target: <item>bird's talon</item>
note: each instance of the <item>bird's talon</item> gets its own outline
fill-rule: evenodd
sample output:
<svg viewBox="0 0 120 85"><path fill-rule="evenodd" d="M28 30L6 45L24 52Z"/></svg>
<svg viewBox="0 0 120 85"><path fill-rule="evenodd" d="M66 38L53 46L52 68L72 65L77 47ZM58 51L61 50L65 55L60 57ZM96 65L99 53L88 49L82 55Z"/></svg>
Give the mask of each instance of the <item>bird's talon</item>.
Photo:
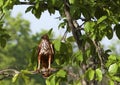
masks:
<svg viewBox="0 0 120 85"><path fill-rule="evenodd" d="M36 72L39 73L42 71L38 69L37 68Z"/></svg>

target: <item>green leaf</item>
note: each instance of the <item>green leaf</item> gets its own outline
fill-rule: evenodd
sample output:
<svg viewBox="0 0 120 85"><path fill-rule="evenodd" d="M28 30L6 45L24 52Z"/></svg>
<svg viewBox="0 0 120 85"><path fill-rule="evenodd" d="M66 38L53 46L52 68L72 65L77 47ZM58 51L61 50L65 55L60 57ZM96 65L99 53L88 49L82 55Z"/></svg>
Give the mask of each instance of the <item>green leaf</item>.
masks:
<svg viewBox="0 0 120 85"><path fill-rule="evenodd" d="M112 76L112 79L118 82L120 82L120 77L116 76Z"/></svg>
<svg viewBox="0 0 120 85"><path fill-rule="evenodd" d="M67 55L72 56L73 52L72 44L68 42L64 43L66 44L67 50L64 50L67 52ZM65 46L64 44L64 48L66 49Z"/></svg>
<svg viewBox="0 0 120 85"><path fill-rule="evenodd" d="M19 73L17 73L17 75L16 73L12 79L13 84L17 79L19 75Z"/></svg>
<svg viewBox="0 0 120 85"><path fill-rule="evenodd" d="M75 40L73 36L71 36L67 38L67 41L71 42L75 42Z"/></svg>
<svg viewBox="0 0 120 85"><path fill-rule="evenodd" d="M120 39L120 24L119 24L114 27L114 28L116 32L117 37Z"/></svg>
<svg viewBox="0 0 120 85"><path fill-rule="evenodd" d="M80 80L76 80L73 85L82 85Z"/></svg>
<svg viewBox="0 0 120 85"><path fill-rule="evenodd" d="M25 11L25 13L26 13L32 10L33 6L29 6Z"/></svg>
<svg viewBox="0 0 120 85"><path fill-rule="evenodd" d="M111 65L110 66L108 70L109 74L111 75L115 75L116 74L118 69L118 65L115 63Z"/></svg>
<svg viewBox="0 0 120 85"><path fill-rule="evenodd" d="M86 78L89 80L93 80L94 78L95 71L90 68L89 68L86 73Z"/></svg>
<svg viewBox="0 0 120 85"><path fill-rule="evenodd" d="M3 47L4 48L6 44L6 40L2 38L1 40L0 38L1 47Z"/></svg>
<svg viewBox="0 0 120 85"><path fill-rule="evenodd" d="M99 68L95 70L96 78L99 82L100 81L102 80L102 72Z"/></svg>
<svg viewBox="0 0 120 85"><path fill-rule="evenodd" d="M83 56L81 52L80 51L76 53L75 54L75 58L78 60L76 61L82 62L83 60Z"/></svg>
<svg viewBox="0 0 120 85"><path fill-rule="evenodd" d="M46 80L46 85L56 85L55 81L56 77L54 74L53 76L51 76L47 79Z"/></svg>
<svg viewBox="0 0 120 85"><path fill-rule="evenodd" d="M48 32L47 34L50 36L52 32L53 28L51 28Z"/></svg>
<svg viewBox="0 0 120 85"><path fill-rule="evenodd" d="M83 5L80 9L82 14L85 18L87 20L89 20L91 18L90 15L88 8L84 6Z"/></svg>
<svg viewBox="0 0 120 85"><path fill-rule="evenodd" d="M61 28L65 28L66 22L63 22L59 24L58 28L60 29Z"/></svg>
<svg viewBox="0 0 120 85"><path fill-rule="evenodd" d="M109 67L111 64L115 62L117 58L115 57L117 56L111 55L108 57L108 60L106 64L106 67Z"/></svg>
<svg viewBox="0 0 120 85"><path fill-rule="evenodd" d="M39 9L40 3L38 0L35 5L35 8L38 9Z"/></svg>
<svg viewBox="0 0 120 85"><path fill-rule="evenodd" d="M110 60L115 61L117 59L115 55L111 55L107 58Z"/></svg>
<svg viewBox="0 0 120 85"><path fill-rule="evenodd" d="M0 0L0 8L3 4L3 0Z"/></svg>
<svg viewBox="0 0 120 85"><path fill-rule="evenodd" d="M66 71L62 70L59 70L56 75L58 77L62 77L63 79L66 75Z"/></svg>
<svg viewBox="0 0 120 85"><path fill-rule="evenodd" d="M97 22L97 24L99 24L105 20L106 18L107 20L107 16L103 16L99 18Z"/></svg>
<svg viewBox="0 0 120 85"><path fill-rule="evenodd" d="M56 0L52 0L52 5L55 5Z"/></svg>
<svg viewBox="0 0 120 85"><path fill-rule="evenodd" d="M4 37L6 40L10 38L9 34L5 34L7 33L4 34L0 37Z"/></svg>
<svg viewBox="0 0 120 85"><path fill-rule="evenodd" d="M85 31L88 32L93 32L94 30L95 23L91 21L92 22L86 22L84 28L85 26Z"/></svg>
<svg viewBox="0 0 120 85"><path fill-rule="evenodd" d="M55 9L53 8L49 8L48 11L50 14L50 15L55 13Z"/></svg>
<svg viewBox="0 0 120 85"><path fill-rule="evenodd" d="M106 30L107 34L106 35L108 39L112 39L113 35L113 31L111 27L109 25L109 28L108 26Z"/></svg>
<svg viewBox="0 0 120 85"><path fill-rule="evenodd" d="M53 42L54 44L54 48L57 50L55 51L60 51L61 44L60 39L59 41L58 39Z"/></svg>
<svg viewBox="0 0 120 85"><path fill-rule="evenodd" d="M36 19L37 17L39 19L41 16L41 12L39 11L40 12L36 11L35 12Z"/></svg>
<svg viewBox="0 0 120 85"><path fill-rule="evenodd" d="M50 82L47 78L46 83L46 85L50 85Z"/></svg>
<svg viewBox="0 0 120 85"><path fill-rule="evenodd" d="M70 4L74 4L75 2L75 0L69 0L69 1Z"/></svg>
<svg viewBox="0 0 120 85"><path fill-rule="evenodd" d="M114 85L114 81L110 80L109 79L109 84L107 85Z"/></svg>
<svg viewBox="0 0 120 85"><path fill-rule="evenodd" d="M56 85L55 82L55 80L56 76L53 76L50 82L50 85Z"/></svg>

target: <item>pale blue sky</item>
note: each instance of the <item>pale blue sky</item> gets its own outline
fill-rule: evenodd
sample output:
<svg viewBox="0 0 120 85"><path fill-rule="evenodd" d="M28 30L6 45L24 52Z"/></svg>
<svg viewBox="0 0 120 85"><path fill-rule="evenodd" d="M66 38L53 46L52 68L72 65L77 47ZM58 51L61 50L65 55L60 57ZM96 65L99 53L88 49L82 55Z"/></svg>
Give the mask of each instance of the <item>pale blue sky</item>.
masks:
<svg viewBox="0 0 120 85"><path fill-rule="evenodd" d="M21 6L17 5L16 7L15 5L12 11L12 16L15 17L18 13L22 13L24 19L25 18L27 20L29 20L31 24L30 23L30 27L32 31L32 33L40 32L42 29L48 29L48 30L52 28L53 28L53 32L54 31L56 35L59 35L64 33L64 30L58 30L58 26L60 22L58 19L55 19L60 16L59 13L60 12L57 12L53 15L49 16L51 15L46 11L43 13L42 14L40 19L37 19L31 12L25 13L25 11L28 6L23 5Z"/></svg>

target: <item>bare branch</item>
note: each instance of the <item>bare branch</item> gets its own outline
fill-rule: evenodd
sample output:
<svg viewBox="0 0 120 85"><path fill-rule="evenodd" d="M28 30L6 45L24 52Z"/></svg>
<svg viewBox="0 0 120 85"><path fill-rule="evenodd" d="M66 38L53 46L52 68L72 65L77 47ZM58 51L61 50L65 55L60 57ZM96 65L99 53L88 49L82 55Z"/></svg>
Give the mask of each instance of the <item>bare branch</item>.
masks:
<svg viewBox="0 0 120 85"><path fill-rule="evenodd" d="M4 70L0 70L0 74L2 77L1 76L0 80L2 80L6 78L14 76L16 74L20 73L20 72L14 69L6 69Z"/></svg>
<svg viewBox="0 0 120 85"><path fill-rule="evenodd" d="M31 71L23 70L19 71L15 69L3 69L5 70L0 70L0 81L10 77L12 77L16 74L21 74L19 73L27 74L31 74L32 75L37 74L41 74L41 76L43 72L44 74L45 70L43 69L41 69L41 72L35 71ZM52 68L50 70L50 74L52 74L58 71L60 69Z"/></svg>
<svg viewBox="0 0 120 85"><path fill-rule="evenodd" d="M68 32L67 29L61 39L61 41L66 41L66 37Z"/></svg>
<svg viewBox="0 0 120 85"><path fill-rule="evenodd" d="M20 72L14 69L6 69L4 70L0 70L0 75L4 73L5 72L11 72L18 73Z"/></svg>
<svg viewBox="0 0 120 85"><path fill-rule="evenodd" d="M100 60L101 66L103 65L102 56L103 50L100 46L100 43L95 41L93 41L93 45L94 44L96 48L96 52L98 53L98 56Z"/></svg>

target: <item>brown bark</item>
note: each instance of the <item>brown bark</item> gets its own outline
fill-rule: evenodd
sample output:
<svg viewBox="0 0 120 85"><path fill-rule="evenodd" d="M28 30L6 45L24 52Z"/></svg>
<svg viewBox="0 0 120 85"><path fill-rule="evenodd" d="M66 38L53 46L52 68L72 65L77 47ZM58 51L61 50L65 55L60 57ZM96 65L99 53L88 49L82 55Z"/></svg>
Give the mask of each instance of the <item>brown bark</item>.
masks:
<svg viewBox="0 0 120 85"><path fill-rule="evenodd" d="M78 47L81 51L84 52L84 50L82 46L82 39L81 39L82 34L81 34L81 30L80 29L78 29L79 25L78 24L77 21L73 20L70 13L70 7L69 4L67 0L64 0L64 12L65 12L65 16L66 16L67 21L70 28L72 30L72 33L74 37L78 46ZM85 79L83 79L81 80L82 85L87 85L87 83ZM83 75L85 71L84 70L86 70L86 65L83 65L81 66L82 68ZM83 67L82 66L83 66Z"/></svg>
<svg viewBox="0 0 120 85"><path fill-rule="evenodd" d="M79 49L81 49L81 43L82 45L81 41L82 42L80 38L81 34L80 30L79 32L77 28L78 26L77 22L73 20L71 16L70 11L69 2L68 4L67 0L64 0L64 10L67 21L69 26L72 31L72 33L75 39Z"/></svg>

